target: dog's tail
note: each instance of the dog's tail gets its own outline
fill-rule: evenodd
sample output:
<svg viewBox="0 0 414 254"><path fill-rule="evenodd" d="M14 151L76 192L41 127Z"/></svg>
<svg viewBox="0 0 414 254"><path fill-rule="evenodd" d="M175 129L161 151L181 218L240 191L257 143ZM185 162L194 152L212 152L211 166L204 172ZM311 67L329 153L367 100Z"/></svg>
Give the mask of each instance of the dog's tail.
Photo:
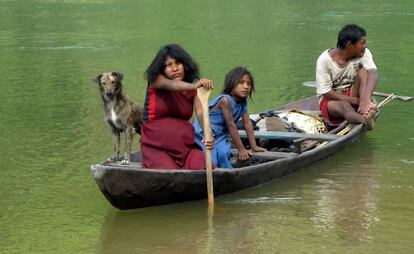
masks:
<svg viewBox="0 0 414 254"><path fill-rule="evenodd" d="M135 116L134 125L135 132L140 135L141 135L141 126L143 122L143 108L140 106L134 105Z"/></svg>
<svg viewBox="0 0 414 254"><path fill-rule="evenodd" d="M140 135L141 133L141 123L135 123L134 125L134 129L136 133Z"/></svg>

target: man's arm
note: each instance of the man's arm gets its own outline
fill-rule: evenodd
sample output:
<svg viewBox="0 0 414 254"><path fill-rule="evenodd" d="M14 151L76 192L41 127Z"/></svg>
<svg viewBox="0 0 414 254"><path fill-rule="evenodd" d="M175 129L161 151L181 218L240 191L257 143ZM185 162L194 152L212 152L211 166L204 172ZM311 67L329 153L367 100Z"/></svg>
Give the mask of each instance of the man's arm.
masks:
<svg viewBox="0 0 414 254"><path fill-rule="evenodd" d="M332 100L336 100L349 102L349 103L354 105L358 105L360 101L360 99L356 97L347 96L333 90L332 90L322 95L328 99Z"/></svg>

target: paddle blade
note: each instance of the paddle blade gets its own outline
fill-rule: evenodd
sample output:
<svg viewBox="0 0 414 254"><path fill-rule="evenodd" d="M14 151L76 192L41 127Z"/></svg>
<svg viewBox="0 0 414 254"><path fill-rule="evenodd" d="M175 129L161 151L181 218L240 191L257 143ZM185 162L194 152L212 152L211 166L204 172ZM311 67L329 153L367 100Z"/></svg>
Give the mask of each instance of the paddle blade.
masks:
<svg viewBox="0 0 414 254"><path fill-rule="evenodd" d="M304 84L302 85L309 87L314 87L315 89L316 85L315 81L306 81L302 83Z"/></svg>

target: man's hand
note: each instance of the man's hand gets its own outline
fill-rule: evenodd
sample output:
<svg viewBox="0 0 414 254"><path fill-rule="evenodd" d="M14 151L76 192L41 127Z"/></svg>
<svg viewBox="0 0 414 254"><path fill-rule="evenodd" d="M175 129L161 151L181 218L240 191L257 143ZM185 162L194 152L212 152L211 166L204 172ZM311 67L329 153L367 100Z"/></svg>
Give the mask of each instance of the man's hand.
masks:
<svg viewBox="0 0 414 254"><path fill-rule="evenodd" d="M361 102L358 109L358 112L365 117L372 111L375 113L378 111L377 105L371 102L367 103L363 103Z"/></svg>

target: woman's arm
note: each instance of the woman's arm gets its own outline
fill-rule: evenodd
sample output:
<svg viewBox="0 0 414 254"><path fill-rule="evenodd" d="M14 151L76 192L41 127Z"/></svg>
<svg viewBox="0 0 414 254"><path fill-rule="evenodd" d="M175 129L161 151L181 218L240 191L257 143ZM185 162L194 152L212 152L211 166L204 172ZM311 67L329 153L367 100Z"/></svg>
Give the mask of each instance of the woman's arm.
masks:
<svg viewBox="0 0 414 254"><path fill-rule="evenodd" d="M163 75L159 75L153 84L151 84L154 88L159 89L164 89L166 90L180 92L193 90L197 89L197 86L183 81L177 80L172 80L167 78Z"/></svg>
<svg viewBox="0 0 414 254"><path fill-rule="evenodd" d="M171 91L180 92L195 90L200 87L203 87L209 90L213 89L214 85L213 86L213 81L206 79L201 79L199 80L194 84L179 80L172 80L167 78L163 75L159 75L153 84L151 84L154 88L159 89L163 89Z"/></svg>
<svg viewBox="0 0 414 254"><path fill-rule="evenodd" d="M254 134L253 126L249 117L249 115L247 111L242 116L244 128L246 132L249 142L252 151L257 152L263 152L267 149L257 146L256 141Z"/></svg>

